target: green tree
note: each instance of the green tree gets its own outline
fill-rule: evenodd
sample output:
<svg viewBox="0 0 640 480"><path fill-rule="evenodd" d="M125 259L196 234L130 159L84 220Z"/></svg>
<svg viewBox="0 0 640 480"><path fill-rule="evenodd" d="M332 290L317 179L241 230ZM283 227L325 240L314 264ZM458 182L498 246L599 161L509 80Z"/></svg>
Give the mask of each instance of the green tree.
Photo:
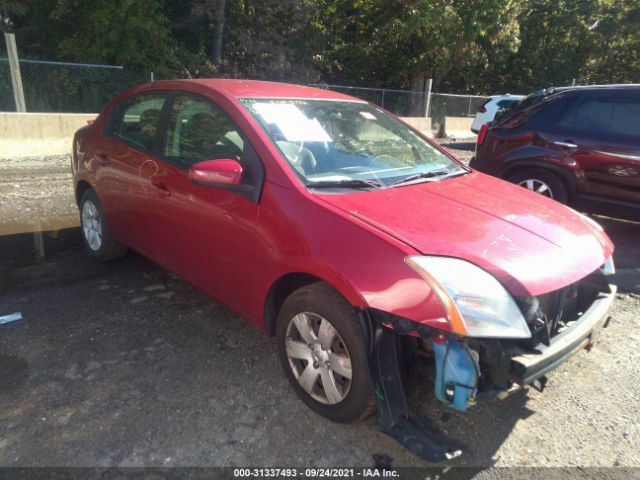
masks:
<svg viewBox="0 0 640 480"><path fill-rule="evenodd" d="M640 2L636 0L181 0L0 0L0 28L16 31L19 51L24 58L122 64L173 77L226 76L302 82L320 81L350 85L422 90L426 78L433 78L435 91L462 93L526 93L542 87L568 84L575 78L578 83L640 81Z"/></svg>
<svg viewBox="0 0 640 480"><path fill-rule="evenodd" d="M612 83L640 82L640 3L636 0L600 0L598 7L595 22L591 24L590 31L593 39L591 55L580 71L580 78L583 82Z"/></svg>
<svg viewBox="0 0 640 480"><path fill-rule="evenodd" d="M485 84L478 80L491 62L497 63L499 51L510 51L516 47L518 30L516 22L517 4L515 0L456 1L452 0L360 0L355 2L342 1L328 8L338 24L331 27L336 34L336 42L332 44L326 57L331 59L325 64L326 74L340 80L366 84L391 85L418 91L423 89L426 78L433 78L435 87L472 91L483 88Z"/></svg>
<svg viewBox="0 0 640 480"><path fill-rule="evenodd" d="M12 16L12 22L19 37L19 48L23 55L48 60L67 60L80 62L117 64L148 69L175 68L176 43L170 35L169 22L163 11L163 0L30 0L23 10Z"/></svg>

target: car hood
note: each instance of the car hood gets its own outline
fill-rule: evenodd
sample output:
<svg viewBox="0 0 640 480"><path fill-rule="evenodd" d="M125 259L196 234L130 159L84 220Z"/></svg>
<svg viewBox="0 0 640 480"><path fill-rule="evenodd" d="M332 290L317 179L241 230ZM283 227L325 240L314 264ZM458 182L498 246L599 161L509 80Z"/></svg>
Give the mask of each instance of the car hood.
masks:
<svg viewBox="0 0 640 480"><path fill-rule="evenodd" d="M582 278L600 267L613 251L613 246L608 237L597 224L564 205L498 179L476 172L466 175L435 182L426 182L386 189L362 191L344 194L318 193L319 198L348 213L353 217L393 236L423 254L457 257L472 262L493 274L515 295L539 295L561 288Z"/></svg>

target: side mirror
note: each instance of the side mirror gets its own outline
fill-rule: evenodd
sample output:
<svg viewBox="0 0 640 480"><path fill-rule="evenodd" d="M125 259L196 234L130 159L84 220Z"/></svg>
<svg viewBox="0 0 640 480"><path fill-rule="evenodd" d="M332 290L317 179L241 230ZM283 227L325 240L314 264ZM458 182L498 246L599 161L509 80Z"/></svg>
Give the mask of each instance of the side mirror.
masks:
<svg viewBox="0 0 640 480"><path fill-rule="evenodd" d="M208 160L197 163L191 166L189 170L189 177L192 182L199 185L236 191L249 192L253 190L252 185L241 184L243 169L238 161L231 159L222 159L218 160Z"/></svg>

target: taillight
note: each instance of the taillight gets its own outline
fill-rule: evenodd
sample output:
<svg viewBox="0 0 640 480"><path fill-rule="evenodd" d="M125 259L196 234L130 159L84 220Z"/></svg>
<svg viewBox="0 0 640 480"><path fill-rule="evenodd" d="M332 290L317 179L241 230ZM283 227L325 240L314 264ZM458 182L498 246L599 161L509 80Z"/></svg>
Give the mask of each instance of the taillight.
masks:
<svg viewBox="0 0 640 480"><path fill-rule="evenodd" d="M480 113L486 113L487 110L486 109L484 105L482 105L478 107L477 112Z"/></svg>
<svg viewBox="0 0 640 480"><path fill-rule="evenodd" d="M488 123L484 123L486 124L483 124L478 134L477 141L477 145L482 145L484 141L489 128L489 127Z"/></svg>

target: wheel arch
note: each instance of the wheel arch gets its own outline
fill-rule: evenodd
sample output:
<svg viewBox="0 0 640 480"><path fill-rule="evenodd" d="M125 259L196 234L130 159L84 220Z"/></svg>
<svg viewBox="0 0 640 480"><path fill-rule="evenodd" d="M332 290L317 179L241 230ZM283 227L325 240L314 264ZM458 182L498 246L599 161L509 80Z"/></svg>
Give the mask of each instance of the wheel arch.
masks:
<svg viewBox="0 0 640 480"><path fill-rule="evenodd" d="M500 173L500 178L507 180L518 171L529 169L536 169L548 171L556 175L563 183L567 188L570 201L574 199L576 194L576 183L574 178L564 169L552 163L546 162L542 160L530 159L532 160L520 160L508 163L502 170Z"/></svg>
<svg viewBox="0 0 640 480"><path fill-rule="evenodd" d="M281 307L287 297L295 291L305 286L315 283L325 283L353 305L354 296L359 297L355 292L349 292L345 295L344 288L339 288L333 283L315 274L299 271L294 271L283 274L279 277L271 284L263 304L263 322L265 331L271 336L275 335L276 320Z"/></svg>
<svg viewBox="0 0 640 480"><path fill-rule="evenodd" d="M75 188L75 192L76 204L79 206L82 197L86 191L93 188L90 183L85 180L81 180L79 181L78 181Z"/></svg>

